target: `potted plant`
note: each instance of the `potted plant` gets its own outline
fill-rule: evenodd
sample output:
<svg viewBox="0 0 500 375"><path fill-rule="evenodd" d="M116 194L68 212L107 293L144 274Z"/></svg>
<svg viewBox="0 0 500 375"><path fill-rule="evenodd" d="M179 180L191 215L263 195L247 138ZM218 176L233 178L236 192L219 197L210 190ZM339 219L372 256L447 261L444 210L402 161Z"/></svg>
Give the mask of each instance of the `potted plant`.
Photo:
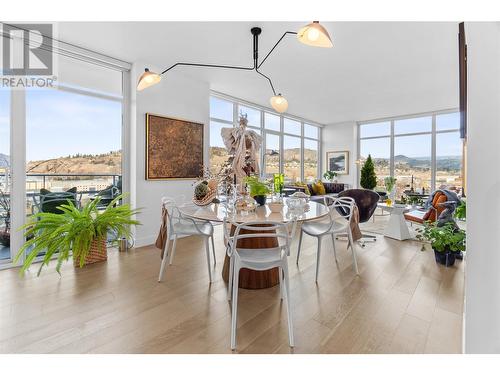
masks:
<svg viewBox="0 0 500 375"><path fill-rule="evenodd" d="M454 214L455 218L459 220L465 221L466 217L466 202L463 200L461 200L460 204L457 206Z"/></svg>
<svg viewBox="0 0 500 375"><path fill-rule="evenodd" d="M267 184L267 183L259 181L258 177L250 176L245 178L245 182L249 188L249 193L251 197L255 199L255 200L260 206L265 205L266 201L267 194L271 193L271 190Z"/></svg>
<svg viewBox="0 0 500 375"><path fill-rule="evenodd" d="M139 210L132 210L128 204L119 205L117 204L124 196L119 194L104 210L99 211L97 207L100 201L100 197L87 203L81 208L77 208L71 201L58 207L62 212L61 214L47 213L40 212L31 216L31 221L20 229L26 230L25 234L29 239L21 248L14 259L16 263L27 250L31 250L21 269L21 274L28 268L39 254L44 256L38 272L38 276L45 265L57 254L57 262L56 269L59 274L62 262L72 257L75 266L82 267L86 264L107 260L106 243L108 233L112 232L116 240L131 237L130 226L141 224L132 218Z"/></svg>
<svg viewBox="0 0 500 375"><path fill-rule="evenodd" d="M461 252L466 251L466 232L458 227L455 222L447 222L441 226L439 226L435 223L425 222L423 228L417 228L417 239L429 241L434 251L436 261L448 267L453 265L456 258L461 256ZM422 250L425 250L425 245L423 245Z"/></svg>
<svg viewBox="0 0 500 375"><path fill-rule="evenodd" d="M10 200L4 192L0 190L0 219L2 219L4 223L4 227L0 229L0 244L7 247L10 247L10 217L11 213Z"/></svg>
<svg viewBox="0 0 500 375"><path fill-rule="evenodd" d="M366 189L373 190L377 185L377 178L375 172L374 164L370 154L369 154L361 169L360 186Z"/></svg>
<svg viewBox="0 0 500 375"><path fill-rule="evenodd" d="M391 202L395 202L395 193L394 189L396 182L396 178L395 178L391 176L388 176L384 178L384 183L387 193L389 197L387 204L390 205Z"/></svg>
<svg viewBox="0 0 500 375"><path fill-rule="evenodd" d="M331 182L336 182L337 173L334 171L326 171L323 175L323 177L327 180Z"/></svg>

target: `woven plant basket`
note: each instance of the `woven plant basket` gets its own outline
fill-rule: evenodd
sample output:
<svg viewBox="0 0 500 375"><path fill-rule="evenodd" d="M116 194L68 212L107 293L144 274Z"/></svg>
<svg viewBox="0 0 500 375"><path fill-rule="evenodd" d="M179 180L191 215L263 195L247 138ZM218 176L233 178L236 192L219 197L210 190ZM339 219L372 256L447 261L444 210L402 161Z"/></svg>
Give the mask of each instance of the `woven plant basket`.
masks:
<svg viewBox="0 0 500 375"><path fill-rule="evenodd" d="M106 241L105 237L101 237L93 240L90 246L90 250L85 259L85 265L105 261L107 260L107 256ZM73 262L75 267L80 267L80 257L73 257Z"/></svg>
<svg viewBox="0 0 500 375"><path fill-rule="evenodd" d="M203 198L204 199L198 200L194 198L192 199L193 203L199 206L205 206L211 204L212 202L216 196L216 189L213 189L208 192L208 194Z"/></svg>

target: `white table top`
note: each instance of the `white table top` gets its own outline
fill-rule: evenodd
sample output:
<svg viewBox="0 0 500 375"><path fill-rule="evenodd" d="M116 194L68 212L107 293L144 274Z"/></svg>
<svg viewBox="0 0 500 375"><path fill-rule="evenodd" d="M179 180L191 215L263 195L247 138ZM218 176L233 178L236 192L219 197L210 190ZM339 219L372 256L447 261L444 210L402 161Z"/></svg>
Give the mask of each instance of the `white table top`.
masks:
<svg viewBox="0 0 500 375"><path fill-rule="evenodd" d="M390 212L399 213L404 213L409 212L412 208L411 206L407 205L394 204L388 205L385 203L379 203L378 202L377 207L381 208Z"/></svg>
<svg viewBox="0 0 500 375"><path fill-rule="evenodd" d="M271 212L267 205L257 207L254 213L250 213L243 215L240 213L228 216L231 221L239 223L254 221L264 221L287 222L296 217L298 221L304 221L317 219L328 215L328 209L322 204L314 202L308 202L309 209L304 212L290 212L285 202L280 212ZM212 204L200 207L192 203L188 203L178 207L181 213L192 218L217 222L222 222L226 214L226 208L224 204Z"/></svg>

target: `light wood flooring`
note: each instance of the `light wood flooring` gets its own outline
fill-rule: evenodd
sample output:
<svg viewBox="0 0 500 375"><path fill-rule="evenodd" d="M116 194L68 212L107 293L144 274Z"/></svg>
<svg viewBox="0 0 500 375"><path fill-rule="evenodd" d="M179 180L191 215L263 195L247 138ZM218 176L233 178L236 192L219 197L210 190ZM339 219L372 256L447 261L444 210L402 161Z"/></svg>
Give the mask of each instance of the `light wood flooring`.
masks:
<svg viewBox="0 0 500 375"><path fill-rule="evenodd" d="M209 286L204 252L200 238L179 239L174 265L168 267L164 283L157 283L157 277L160 264L159 251L151 246L119 253L111 249L108 261L77 270L69 263L63 267L61 278L51 267L36 278L36 267L21 280L16 269L0 270L0 353L230 353L230 306L226 299L226 284L222 281L221 274L224 253L220 227L216 227L217 264L214 271L214 282ZM368 243L364 249L358 246L359 276L355 276L345 242L338 242L339 264L335 263L330 243L325 240L318 284L314 282L316 255L316 240L306 236L299 266L294 265L298 243L294 242L289 262L296 348L290 349L287 343L286 310L279 297L279 287L261 290L240 290L238 316L237 353L461 353L461 344L465 262L457 262L453 268L438 266L434 261L432 251L420 251L422 244L412 241L401 242L379 237L376 243Z"/></svg>

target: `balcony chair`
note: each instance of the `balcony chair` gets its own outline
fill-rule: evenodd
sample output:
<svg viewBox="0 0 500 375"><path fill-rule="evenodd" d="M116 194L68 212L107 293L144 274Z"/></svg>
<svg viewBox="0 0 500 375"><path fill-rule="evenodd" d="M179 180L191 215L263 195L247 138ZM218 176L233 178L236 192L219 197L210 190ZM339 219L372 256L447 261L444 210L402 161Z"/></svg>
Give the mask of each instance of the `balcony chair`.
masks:
<svg viewBox="0 0 500 375"><path fill-rule="evenodd" d="M168 226L167 233L159 275L158 282L161 282L166 268L167 258L169 258L169 265L172 265L176 248L177 240L179 236L203 236L205 239L205 243L209 281L212 282L210 259L209 240L211 240L214 260L214 266L216 262L215 257L215 248L213 235L214 231L213 225L208 221L197 221L191 218L182 215L176 204L174 199L170 198L162 198L162 205L166 213ZM170 251L170 241L174 242Z"/></svg>
<svg viewBox="0 0 500 375"><path fill-rule="evenodd" d="M61 214L63 212L57 207L64 204L68 204L68 201L72 202L76 207L80 207L82 193L78 193L76 187L75 187L63 192L52 192L46 189L40 189L40 195L33 195L33 200L32 213L40 212L47 213Z"/></svg>
<svg viewBox="0 0 500 375"><path fill-rule="evenodd" d="M348 248L351 247L354 271L359 274L357 265L356 252L353 245L352 234L350 226L351 217L354 211L355 203L354 199L349 197L335 198L324 196L324 203L329 209L328 222L323 219L305 222L302 224L298 248L296 264L299 260L303 235L305 233L318 239L316 270L315 282L318 278L322 240L324 236L331 236L333 244L333 249L335 260L338 263L335 244L335 237L340 234L346 234L348 241Z"/></svg>
<svg viewBox="0 0 500 375"><path fill-rule="evenodd" d="M374 214L378 203L380 199L380 195L372 190L364 189L349 189L339 193L338 197L348 197L353 198L355 202L358 209L359 217L359 223L363 223L369 221ZM365 241L376 241L376 236L364 233L362 233L362 237L359 241L361 246L365 248Z"/></svg>
<svg viewBox="0 0 500 375"><path fill-rule="evenodd" d="M430 205L428 209L416 209L404 214L405 219L412 225L413 223L422 224L426 221L435 222L440 215L445 209L444 203L448 201L448 198L444 192L445 191L437 190L433 195Z"/></svg>
<svg viewBox="0 0 500 375"><path fill-rule="evenodd" d="M228 299L232 301L231 334L231 349L236 350L237 307L238 299L239 271L243 268L259 271L269 270L278 267L279 271L281 299L285 299L287 312L289 343L290 347L294 347L293 327L290 294L288 266L287 258L290 254L290 245L295 232L296 220L286 223L265 221L237 224L229 223L225 217L223 224L224 236L227 241L227 254L230 259L228 294ZM266 245L271 247L261 249L245 248L245 238L251 241L266 241ZM233 236L231 238L228 231L231 226L235 227Z"/></svg>

